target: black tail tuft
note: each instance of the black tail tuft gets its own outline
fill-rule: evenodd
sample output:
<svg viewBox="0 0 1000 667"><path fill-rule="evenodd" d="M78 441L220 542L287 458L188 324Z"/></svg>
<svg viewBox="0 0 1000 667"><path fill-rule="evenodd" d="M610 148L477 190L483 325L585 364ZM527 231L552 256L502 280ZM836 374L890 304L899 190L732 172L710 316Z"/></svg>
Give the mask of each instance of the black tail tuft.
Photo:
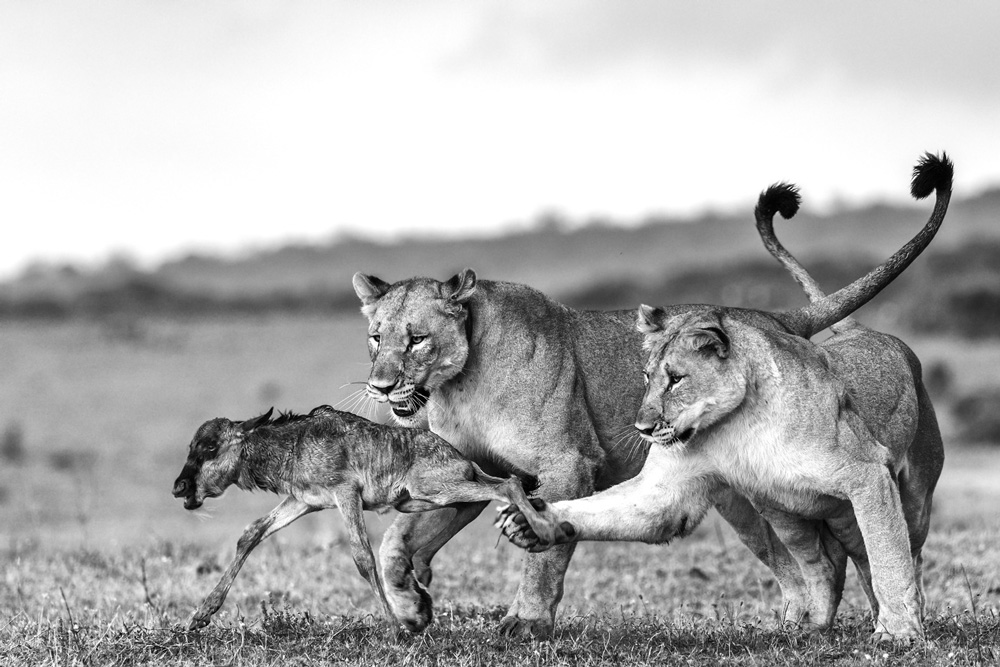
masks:
<svg viewBox="0 0 1000 667"><path fill-rule="evenodd" d="M779 212L785 220L792 218L798 211L801 200L798 189L795 185L787 183L777 183L767 188L759 197L755 213L759 217L773 218L774 213Z"/></svg>
<svg viewBox="0 0 1000 667"><path fill-rule="evenodd" d="M914 168L911 183L911 195L918 200L925 198L936 190L950 191L952 186L953 172L953 163L943 151L940 158L928 152L924 154Z"/></svg>

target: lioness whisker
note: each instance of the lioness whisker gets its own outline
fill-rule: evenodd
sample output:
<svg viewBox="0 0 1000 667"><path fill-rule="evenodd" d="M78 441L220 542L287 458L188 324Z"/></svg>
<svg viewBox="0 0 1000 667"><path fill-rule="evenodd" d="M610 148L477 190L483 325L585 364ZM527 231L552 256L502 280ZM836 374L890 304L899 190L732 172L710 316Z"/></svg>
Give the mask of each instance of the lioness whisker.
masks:
<svg viewBox="0 0 1000 667"><path fill-rule="evenodd" d="M338 408L342 408L348 411L356 412L359 405L361 405L366 398L365 392L355 392L337 404Z"/></svg>
<svg viewBox="0 0 1000 667"><path fill-rule="evenodd" d="M345 404L350 401L359 397L365 395L366 391L362 388L363 389L358 389L350 393L340 401L337 404L337 408ZM342 388L348 385L344 385L340 388Z"/></svg>
<svg viewBox="0 0 1000 667"><path fill-rule="evenodd" d="M367 381L352 381L344 384L339 387L339 389L342 389L348 386L353 385L360 385L367 386Z"/></svg>

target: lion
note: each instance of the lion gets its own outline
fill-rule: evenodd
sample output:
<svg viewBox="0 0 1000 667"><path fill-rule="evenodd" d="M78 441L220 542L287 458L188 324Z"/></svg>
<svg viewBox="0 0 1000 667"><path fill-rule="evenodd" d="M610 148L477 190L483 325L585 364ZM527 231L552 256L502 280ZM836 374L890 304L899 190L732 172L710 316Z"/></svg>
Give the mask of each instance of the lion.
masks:
<svg viewBox="0 0 1000 667"><path fill-rule="evenodd" d="M804 577L811 623L823 628L831 623L842 592L847 555L853 559L872 607L876 640L922 638L923 595L920 554L928 531L933 491L943 465L944 451L934 411L921 379L920 361L899 339L868 329L850 318L833 326L834 335L818 346L786 331L760 326L719 307L703 306L676 313L641 305L636 321L649 355L644 366L646 389L634 426L652 446L643 470L629 481L587 498L540 505L551 521L561 523L568 540L638 540L657 543L688 534L700 523L720 487L745 496L767 521L797 562ZM774 237L771 221L776 209L791 218L799 204L794 187L776 186L762 195L757 211L758 228L769 250L790 270L815 304L825 297L818 285ZM946 157L926 156L915 171L914 196L933 187L940 197L951 188L952 166ZM502 508L497 522L513 543L536 552L549 548L525 527L515 507Z"/></svg>
<svg viewBox="0 0 1000 667"><path fill-rule="evenodd" d="M516 474L533 486L536 494L548 501L582 498L635 477L645 463L648 446L622 448L615 440L634 420L635 408L643 398L643 335L634 327L634 311L576 311L522 284L481 280L468 268L446 282L417 277L392 284L358 272L352 281L369 323L369 352L373 364L366 388L371 399L388 403L398 424L432 429L491 474ZM388 598L397 617L408 618L407 627L423 627L432 620L429 599L424 589L431 581L430 562L436 552L486 507L481 504L458 510L444 510L398 517L385 534L380 557ZM876 269L844 288L804 307L779 314L733 308L730 317L804 339L843 319L888 285L928 245L945 217L950 189L944 186L928 188L923 197L937 189L937 201L929 220L913 240ZM500 628L507 633L546 636L551 632L574 542L525 557L520 586ZM807 607L802 571L766 522L746 500L720 486L712 502L754 554L775 573L790 615ZM674 306L671 315L702 311L700 306Z"/></svg>

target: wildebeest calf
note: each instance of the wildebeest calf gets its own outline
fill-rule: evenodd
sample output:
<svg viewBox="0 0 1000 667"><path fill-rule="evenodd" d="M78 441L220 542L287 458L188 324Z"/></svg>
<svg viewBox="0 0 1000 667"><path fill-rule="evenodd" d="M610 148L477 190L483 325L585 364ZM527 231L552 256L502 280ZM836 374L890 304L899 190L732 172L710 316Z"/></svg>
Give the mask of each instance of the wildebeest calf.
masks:
<svg viewBox="0 0 1000 667"><path fill-rule="evenodd" d="M559 527L552 526L536 514L517 478L503 479L489 476L440 437L428 431L377 424L356 415L320 405L307 415L282 414L272 419L273 409L259 417L241 422L218 417L203 424L192 439L186 463L173 488L173 496L184 498L184 508L194 510L201 506L205 498L219 496L233 483L245 491L258 489L289 495L267 515L251 523L240 537L235 558L215 588L196 611L189 629L203 628L221 605L249 553L263 540L307 513L338 506L348 526L354 562L381 602L389 620L395 617L382 588L361 512L391 507L403 512L421 512L458 504L493 500L512 503L525 510L534 531L543 531L552 542ZM422 601L429 613L430 599L425 592Z"/></svg>

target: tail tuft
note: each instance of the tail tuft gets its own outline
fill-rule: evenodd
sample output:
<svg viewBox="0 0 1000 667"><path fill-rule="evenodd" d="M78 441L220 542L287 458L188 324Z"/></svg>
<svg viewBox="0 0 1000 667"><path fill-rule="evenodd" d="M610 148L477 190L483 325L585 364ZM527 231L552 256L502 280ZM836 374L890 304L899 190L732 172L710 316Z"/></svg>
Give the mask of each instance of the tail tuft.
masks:
<svg viewBox="0 0 1000 667"><path fill-rule="evenodd" d="M914 168L911 183L911 195L918 200L925 198L936 190L950 191L952 187L953 171L953 164L944 151L940 157L927 152L920 159Z"/></svg>
<svg viewBox="0 0 1000 667"><path fill-rule="evenodd" d="M773 218L775 212L780 213L784 219L791 219L798 211L801 200L798 189L795 185L787 183L777 183L769 187L760 194L754 215L758 217Z"/></svg>

